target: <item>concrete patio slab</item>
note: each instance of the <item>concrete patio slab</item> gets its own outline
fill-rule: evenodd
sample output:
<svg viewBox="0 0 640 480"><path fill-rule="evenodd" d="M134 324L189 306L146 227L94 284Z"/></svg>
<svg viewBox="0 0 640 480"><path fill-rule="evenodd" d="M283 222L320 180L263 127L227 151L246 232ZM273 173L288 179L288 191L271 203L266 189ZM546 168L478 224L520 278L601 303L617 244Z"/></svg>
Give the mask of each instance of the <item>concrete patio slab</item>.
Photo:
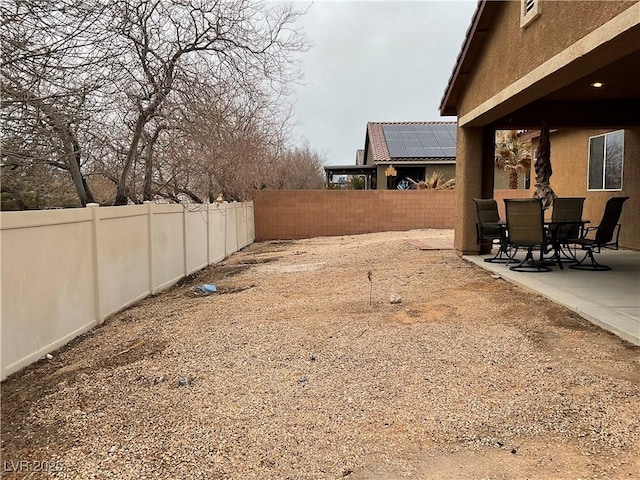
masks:
<svg viewBox="0 0 640 480"><path fill-rule="evenodd" d="M506 265L484 262L490 255L476 256L468 255L463 258L501 276L506 280L543 296L572 310L591 322L607 330L636 345L640 345L640 252L628 250L604 251L597 257L599 262L612 267L611 271L588 271L574 270L565 265L563 271L555 266L551 272L541 273L528 273L511 271Z"/></svg>

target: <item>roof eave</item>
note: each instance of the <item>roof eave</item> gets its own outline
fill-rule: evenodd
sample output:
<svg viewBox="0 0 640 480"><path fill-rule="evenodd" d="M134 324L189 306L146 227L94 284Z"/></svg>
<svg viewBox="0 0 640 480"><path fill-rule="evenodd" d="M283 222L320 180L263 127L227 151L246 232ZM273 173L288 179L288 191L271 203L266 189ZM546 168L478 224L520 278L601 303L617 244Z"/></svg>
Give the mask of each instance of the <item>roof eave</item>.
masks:
<svg viewBox="0 0 640 480"><path fill-rule="evenodd" d="M392 158L389 160L385 160L377 161L374 163L378 165L387 164L422 164L426 165L447 164L456 164L456 160L455 157L445 157L441 158Z"/></svg>
<svg viewBox="0 0 640 480"><path fill-rule="evenodd" d="M485 0L479 0L478 5L471 21L451 75L441 101L439 109L442 116L457 116L459 95L463 90L476 57L487 33L487 27L497 8L500 8L500 2Z"/></svg>

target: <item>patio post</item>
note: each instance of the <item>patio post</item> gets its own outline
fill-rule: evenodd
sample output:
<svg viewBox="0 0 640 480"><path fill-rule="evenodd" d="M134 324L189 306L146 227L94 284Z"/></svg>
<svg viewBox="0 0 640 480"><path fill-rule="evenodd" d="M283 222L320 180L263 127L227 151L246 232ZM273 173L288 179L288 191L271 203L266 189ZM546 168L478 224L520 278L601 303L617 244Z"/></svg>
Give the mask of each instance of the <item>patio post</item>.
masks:
<svg viewBox="0 0 640 480"><path fill-rule="evenodd" d="M483 189L483 127L462 127L458 126L457 131L456 162L456 184L455 189L456 193L454 246L459 255L470 254L478 254L480 249L476 241L476 211L472 199L482 197Z"/></svg>

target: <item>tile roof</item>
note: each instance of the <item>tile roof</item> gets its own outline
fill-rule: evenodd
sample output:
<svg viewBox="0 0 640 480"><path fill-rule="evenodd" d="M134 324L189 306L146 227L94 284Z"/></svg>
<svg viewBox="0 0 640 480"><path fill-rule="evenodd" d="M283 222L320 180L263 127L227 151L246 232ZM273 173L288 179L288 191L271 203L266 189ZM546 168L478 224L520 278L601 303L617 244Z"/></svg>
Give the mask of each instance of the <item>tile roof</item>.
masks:
<svg viewBox="0 0 640 480"><path fill-rule="evenodd" d="M405 160L411 160L438 161L455 159L456 133L456 122L369 122L367 126L368 146L371 150L373 161L378 162Z"/></svg>

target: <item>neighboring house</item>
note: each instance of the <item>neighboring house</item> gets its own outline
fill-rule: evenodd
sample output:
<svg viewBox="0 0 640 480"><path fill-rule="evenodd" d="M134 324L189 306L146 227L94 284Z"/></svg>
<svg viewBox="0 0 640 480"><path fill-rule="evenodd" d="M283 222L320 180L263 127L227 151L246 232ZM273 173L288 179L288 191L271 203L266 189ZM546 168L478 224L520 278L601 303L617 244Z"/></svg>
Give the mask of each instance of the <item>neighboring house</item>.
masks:
<svg viewBox="0 0 640 480"><path fill-rule="evenodd" d="M326 166L327 181L334 175L363 175L366 179L367 188L382 189L395 189L407 187L413 184L408 178L416 182L424 181L435 172L442 172L446 179L455 179L456 147L456 124L452 122L369 122L367 126L364 150L356 151L356 165L344 166Z"/></svg>
<svg viewBox="0 0 640 480"><path fill-rule="evenodd" d="M480 0L440 105L442 116L458 116L455 240L455 248L460 253L477 253L480 248L476 244L474 197L491 198L494 190L494 141L496 129L540 130L544 122L551 130L551 186L558 196L586 196L584 218L596 224L600 221L605 201L612 196L630 196L623 209L620 243L625 248L640 249L640 80L640 1L552 1L528 0L500 2ZM535 189L534 171L530 188Z"/></svg>

